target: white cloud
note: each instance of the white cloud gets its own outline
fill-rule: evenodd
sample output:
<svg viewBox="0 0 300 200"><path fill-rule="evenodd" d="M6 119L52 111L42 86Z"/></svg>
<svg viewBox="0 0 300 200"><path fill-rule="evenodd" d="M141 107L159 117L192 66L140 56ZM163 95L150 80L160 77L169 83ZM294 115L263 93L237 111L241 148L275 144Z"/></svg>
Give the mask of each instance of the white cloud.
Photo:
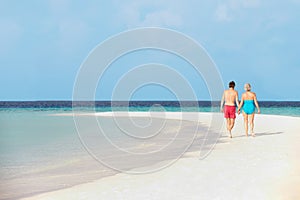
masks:
<svg viewBox="0 0 300 200"><path fill-rule="evenodd" d="M291 0L291 2L296 4L300 4L300 0Z"/></svg>
<svg viewBox="0 0 300 200"><path fill-rule="evenodd" d="M239 17L239 14L243 13L243 10L248 9L252 9L256 8L260 6L260 0L229 0L227 1L223 1L222 4L219 4L216 9L215 12L215 19L218 21L224 22L228 22L233 20L238 17Z"/></svg>
<svg viewBox="0 0 300 200"><path fill-rule="evenodd" d="M224 22L228 21L231 21L231 17L229 16L228 9L226 5L219 5L216 10L215 12L215 16L217 21L223 21L221 22L226 21Z"/></svg>
<svg viewBox="0 0 300 200"><path fill-rule="evenodd" d="M126 2L126 5L124 2L116 1L115 2L119 15L118 17L125 23L128 28L131 28L145 26L158 26L163 27L178 28L183 24L183 20L178 9L178 3L175 7L176 2L168 1L149 1L151 0L140 1L130 1L130 3Z"/></svg>
<svg viewBox="0 0 300 200"><path fill-rule="evenodd" d="M54 14L59 15L63 14L68 11L68 10L70 6L70 1L68 0L49 0L48 3L50 9Z"/></svg>
<svg viewBox="0 0 300 200"><path fill-rule="evenodd" d="M243 7L246 8L254 8L259 6L260 4L260 0L245 0L241 1Z"/></svg>
<svg viewBox="0 0 300 200"><path fill-rule="evenodd" d="M77 15L78 10L81 7L76 7L76 5L72 4L73 2L69 0L48 0L48 7L50 11L50 15L48 18L44 19L40 29L41 33L51 32L55 32L57 35L57 39L55 44L61 52L66 54L74 52L74 50L78 49L87 39L90 31L88 24L79 14Z"/></svg>
<svg viewBox="0 0 300 200"><path fill-rule="evenodd" d="M154 12L147 14L144 20L139 23L143 26L160 26L175 27L180 27L178 26L182 25L182 21L181 17L167 10L163 10L165 11Z"/></svg>

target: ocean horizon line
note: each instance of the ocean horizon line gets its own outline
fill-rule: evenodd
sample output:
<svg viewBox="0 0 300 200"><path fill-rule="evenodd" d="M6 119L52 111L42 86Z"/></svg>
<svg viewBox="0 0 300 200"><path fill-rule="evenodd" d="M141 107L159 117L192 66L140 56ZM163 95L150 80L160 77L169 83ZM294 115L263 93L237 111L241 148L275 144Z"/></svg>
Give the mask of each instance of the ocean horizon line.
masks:
<svg viewBox="0 0 300 200"><path fill-rule="evenodd" d="M220 100L204 100L184 100L178 101L180 100L174 100L152 99L146 100L148 99L142 99L140 100L129 100L131 102L157 102L155 101L164 102L206 102L220 102ZM0 100L0 102L71 102L74 100L66 99L44 99L30 100L24 99L18 100L14 99L10 99L8 100ZM263 99L261 100L257 100L260 102L300 102L300 98L299 100L289 99ZM95 102L93 101L100 102L128 102L128 100L76 100L75 102Z"/></svg>
<svg viewBox="0 0 300 200"><path fill-rule="evenodd" d="M220 107L220 101L215 101L201 100L195 101L185 100L181 101L171 100L140 100L142 101L137 100L127 101L121 100L116 101L106 100L84 101L60 100L36 100L32 101L0 101L0 108L33 108L40 107L38 108L65 107L69 108L74 107L150 107L154 106L173 107ZM260 107L300 107L300 101L285 101L287 100L279 101L273 101L267 100L269 101L259 101Z"/></svg>

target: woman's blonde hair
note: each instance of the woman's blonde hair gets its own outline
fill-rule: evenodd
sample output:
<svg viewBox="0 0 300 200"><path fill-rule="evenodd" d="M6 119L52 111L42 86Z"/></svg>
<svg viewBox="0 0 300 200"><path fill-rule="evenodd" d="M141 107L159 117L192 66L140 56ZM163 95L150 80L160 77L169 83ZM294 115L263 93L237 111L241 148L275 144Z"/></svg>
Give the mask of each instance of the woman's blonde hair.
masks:
<svg viewBox="0 0 300 200"><path fill-rule="evenodd" d="M247 83L246 82L245 87L247 91L251 91L251 87L250 83Z"/></svg>

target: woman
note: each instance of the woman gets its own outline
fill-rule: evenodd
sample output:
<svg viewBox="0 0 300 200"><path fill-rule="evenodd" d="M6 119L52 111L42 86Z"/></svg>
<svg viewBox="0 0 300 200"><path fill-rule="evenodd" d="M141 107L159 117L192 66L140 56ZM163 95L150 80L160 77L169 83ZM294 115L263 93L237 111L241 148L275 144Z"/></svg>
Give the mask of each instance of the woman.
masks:
<svg viewBox="0 0 300 200"><path fill-rule="evenodd" d="M251 92L251 85L248 83L247 82L244 86L244 88L246 92L242 94L241 101L241 102L238 108L238 113L240 113L240 110L242 107L244 119L244 124L246 136L248 136L248 121L250 124L251 135L254 137L255 135L253 130L254 128L254 119L255 107L256 107L258 111L258 115L260 113L260 109L257 101L256 94L253 92Z"/></svg>

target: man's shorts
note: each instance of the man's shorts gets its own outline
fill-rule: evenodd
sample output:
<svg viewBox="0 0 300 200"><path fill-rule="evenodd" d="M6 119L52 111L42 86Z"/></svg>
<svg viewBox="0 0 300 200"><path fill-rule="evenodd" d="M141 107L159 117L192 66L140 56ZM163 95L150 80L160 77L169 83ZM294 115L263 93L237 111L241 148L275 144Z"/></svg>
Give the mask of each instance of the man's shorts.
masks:
<svg viewBox="0 0 300 200"><path fill-rule="evenodd" d="M231 106L225 105L224 110L224 117L227 118L235 119L236 117L236 106Z"/></svg>

